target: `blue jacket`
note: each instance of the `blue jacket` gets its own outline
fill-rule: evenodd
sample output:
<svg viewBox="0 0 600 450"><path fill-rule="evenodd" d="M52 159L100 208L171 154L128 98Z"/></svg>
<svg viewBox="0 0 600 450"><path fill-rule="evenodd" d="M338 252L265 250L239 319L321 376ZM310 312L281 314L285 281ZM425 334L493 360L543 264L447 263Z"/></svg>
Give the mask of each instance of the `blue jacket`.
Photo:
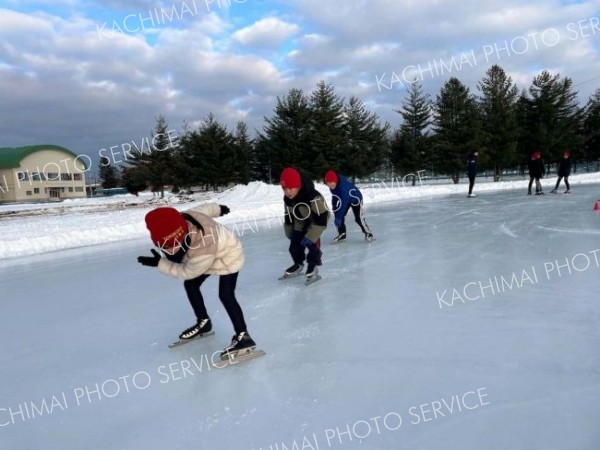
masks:
<svg viewBox="0 0 600 450"><path fill-rule="evenodd" d="M344 217L351 205L357 205L361 203L363 199L362 194L358 188L346 177L336 172L338 179L338 183L335 189L330 189L332 196L332 207L336 219Z"/></svg>

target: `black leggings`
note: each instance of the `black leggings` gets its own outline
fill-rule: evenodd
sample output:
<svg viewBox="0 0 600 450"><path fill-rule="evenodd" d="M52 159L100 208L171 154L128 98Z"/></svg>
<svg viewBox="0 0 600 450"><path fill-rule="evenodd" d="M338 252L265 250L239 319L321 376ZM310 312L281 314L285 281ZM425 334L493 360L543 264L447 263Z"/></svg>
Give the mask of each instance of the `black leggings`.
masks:
<svg viewBox="0 0 600 450"><path fill-rule="evenodd" d="M303 264L306 258L307 264L317 265L321 265L321 259L322 253L320 249L320 238L313 244L306 248L300 243L305 236L301 231L294 230L290 239L289 252L294 262L298 264ZM308 248L308 253L305 252Z"/></svg>
<svg viewBox="0 0 600 450"><path fill-rule="evenodd" d="M235 290L239 271L231 274L223 275L219 276L219 297L233 325L236 334L247 331L243 313L241 308L235 297ZM207 319L209 318L200 289L201 285L210 275L204 274L196 278L184 281L184 286L190 303L198 320Z"/></svg>
<svg viewBox="0 0 600 450"><path fill-rule="evenodd" d="M541 192L543 191L542 186L539 177L535 177L531 176L530 179L530 181L528 187L528 192L531 193L532 186L534 179L536 183L536 193Z"/></svg>
<svg viewBox="0 0 600 450"><path fill-rule="evenodd" d="M350 205L354 215L355 221L359 226L364 234L372 233L368 226L364 217L362 206L362 202ZM338 230L338 234L346 233L345 216L349 210L346 210L342 217L342 222Z"/></svg>
<svg viewBox="0 0 600 450"><path fill-rule="evenodd" d="M559 176L559 177L556 183L555 190L557 190L562 179L564 178L564 180L567 190L570 190L570 186L568 180L568 175L566 176Z"/></svg>
<svg viewBox="0 0 600 450"><path fill-rule="evenodd" d="M468 175L469 183L469 189L468 193L469 195L473 193L472 192L475 182L475 175L470 174Z"/></svg>

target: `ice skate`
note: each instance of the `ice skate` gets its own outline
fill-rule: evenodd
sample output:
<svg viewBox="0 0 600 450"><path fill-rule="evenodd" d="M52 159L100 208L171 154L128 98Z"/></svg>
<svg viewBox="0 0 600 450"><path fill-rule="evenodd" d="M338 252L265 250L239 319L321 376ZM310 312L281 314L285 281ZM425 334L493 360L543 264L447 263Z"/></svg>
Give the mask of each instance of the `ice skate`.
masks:
<svg viewBox="0 0 600 450"><path fill-rule="evenodd" d="M333 239L333 243L338 243L346 239L346 233L341 233Z"/></svg>
<svg viewBox="0 0 600 450"><path fill-rule="evenodd" d="M254 341L247 332L243 332L233 336L230 346L224 349L220 354L221 360L225 360L234 359L237 357L251 353L255 349L256 345Z"/></svg>
<svg viewBox="0 0 600 450"><path fill-rule="evenodd" d="M175 347L189 342L198 339L209 336L214 335L214 332L212 332L212 324L210 319L202 319L204 320L199 320L196 324L183 331L179 336L179 340L169 344L169 347Z"/></svg>
<svg viewBox="0 0 600 450"><path fill-rule="evenodd" d="M303 264L294 263L294 264L286 269L283 275L278 279L281 280L291 278L293 278L301 275L303 270Z"/></svg>
<svg viewBox="0 0 600 450"><path fill-rule="evenodd" d="M558 194L557 189L554 189L550 191L552 194L557 194L557 192Z"/></svg>
<svg viewBox="0 0 600 450"><path fill-rule="evenodd" d="M305 285L309 285L321 279L321 277L318 273L317 265L315 264L308 264L307 270L306 274Z"/></svg>
<svg viewBox="0 0 600 450"><path fill-rule="evenodd" d="M565 192L564 190L564 194L571 194L570 188L569 190L568 188Z"/></svg>
<svg viewBox="0 0 600 450"><path fill-rule="evenodd" d="M365 240L369 242L373 242L371 241L375 240L375 238L373 234L371 233L366 233L365 236Z"/></svg>
<svg viewBox="0 0 600 450"><path fill-rule="evenodd" d="M475 194L471 193L472 194L468 194L467 198L473 198L477 197Z"/></svg>

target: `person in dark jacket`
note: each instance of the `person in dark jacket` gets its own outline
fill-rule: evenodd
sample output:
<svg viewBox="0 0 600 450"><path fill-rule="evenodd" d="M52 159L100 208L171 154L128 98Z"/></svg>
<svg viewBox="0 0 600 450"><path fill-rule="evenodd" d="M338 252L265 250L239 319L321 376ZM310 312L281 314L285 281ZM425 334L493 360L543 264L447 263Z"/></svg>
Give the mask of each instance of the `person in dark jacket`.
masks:
<svg viewBox="0 0 600 450"><path fill-rule="evenodd" d="M373 241L374 237L365 220L363 212L363 199L362 194L358 188L349 180L344 176L330 169L324 176L324 181L329 188L332 195L332 209L334 213L334 223L338 231L338 235L334 238L333 242L336 243L346 239L346 234L345 217L351 207L356 221L368 242Z"/></svg>
<svg viewBox="0 0 600 450"><path fill-rule="evenodd" d="M468 197L476 197L476 195L472 193L473 188L475 183L475 179L477 174L477 164L478 150L474 150L467 155L467 173L469 181L469 186Z"/></svg>
<svg viewBox="0 0 600 450"><path fill-rule="evenodd" d="M550 193L557 193L558 188L562 179L564 178L566 189L565 194L570 194L570 186L568 180L571 170L572 165L572 161L570 157L570 151L565 151L561 160L558 165L557 173L558 177L555 187Z"/></svg>
<svg viewBox="0 0 600 450"><path fill-rule="evenodd" d="M532 194L531 190L534 179L536 183L536 195L544 195L540 180L545 174L545 168L544 163L541 157L541 151L534 151L531 155L528 165L530 180L528 187L528 195Z"/></svg>
<svg viewBox="0 0 600 450"><path fill-rule="evenodd" d="M281 172L280 181L284 194L285 217L284 226L285 235L290 241L289 252L293 260L294 264L285 270L284 278L302 273L305 259L307 263L307 270L305 274L307 280L317 276L317 266L321 265L320 237L327 227L329 212L324 197L315 189L313 181L304 176L295 168L287 167Z"/></svg>

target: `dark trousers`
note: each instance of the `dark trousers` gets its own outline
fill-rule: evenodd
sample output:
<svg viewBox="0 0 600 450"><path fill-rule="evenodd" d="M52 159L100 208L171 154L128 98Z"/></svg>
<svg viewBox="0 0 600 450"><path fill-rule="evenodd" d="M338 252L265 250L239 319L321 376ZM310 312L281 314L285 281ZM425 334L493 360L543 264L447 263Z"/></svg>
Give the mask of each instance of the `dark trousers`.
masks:
<svg viewBox="0 0 600 450"><path fill-rule="evenodd" d="M362 206L363 202L356 204L351 204L350 206L353 212L355 221L359 226L364 234L371 234L371 231L368 226L364 217ZM346 233L345 216L348 212L348 208L344 213L342 217L342 221L340 227L338 227L338 234Z"/></svg>
<svg viewBox="0 0 600 450"><path fill-rule="evenodd" d="M570 190L570 186L568 180L568 175L566 176L559 176L559 177L556 183L555 190L557 190L559 186L562 179L564 178L564 180L567 190Z"/></svg>
<svg viewBox="0 0 600 450"><path fill-rule="evenodd" d="M293 231L290 241L289 252L294 262L298 264L303 264L306 258L307 264L317 265L321 265L321 259L322 253L320 250L320 238L312 245L305 247L300 243L304 237L304 233L297 231ZM306 249L309 252L306 254Z"/></svg>
<svg viewBox="0 0 600 450"><path fill-rule="evenodd" d="M532 186L534 179L536 183L536 193L541 192L542 192L542 186L539 177L530 177L530 181L528 187L528 192L531 193Z"/></svg>
<svg viewBox="0 0 600 450"><path fill-rule="evenodd" d="M231 274L223 275L219 276L219 297L233 325L236 334L247 331L243 313L241 308L235 297L235 290L239 271ZM184 281L184 286L190 303L198 320L207 319L209 318L200 289L201 285L210 275L204 274L196 278Z"/></svg>
<svg viewBox="0 0 600 450"><path fill-rule="evenodd" d="M475 174L468 174L469 184L469 189L468 193L469 195L473 193L472 192L475 182Z"/></svg>

